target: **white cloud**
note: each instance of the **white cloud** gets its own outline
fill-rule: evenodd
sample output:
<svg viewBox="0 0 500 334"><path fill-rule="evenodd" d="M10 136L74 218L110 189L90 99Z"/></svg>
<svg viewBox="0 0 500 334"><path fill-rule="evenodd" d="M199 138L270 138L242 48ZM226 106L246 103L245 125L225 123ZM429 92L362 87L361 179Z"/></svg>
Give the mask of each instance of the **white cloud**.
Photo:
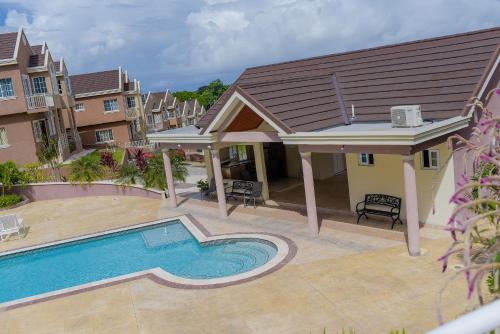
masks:
<svg viewBox="0 0 500 334"><path fill-rule="evenodd" d="M16 0L8 12L4 23L0 22L0 31L16 31L19 25L24 26L30 41L35 44L46 40L55 57L65 56L71 72L79 72L115 68L121 64L141 80L143 88L164 89L168 82L172 88L195 88L217 77L232 81L245 67L378 45L476 29L497 25L500 20L500 2L495 0L481 0L473 2L468 0L373 1L369 0L193 0L180 2L176 0L153 0L149 1L55 0L48 1Z"/></svg>

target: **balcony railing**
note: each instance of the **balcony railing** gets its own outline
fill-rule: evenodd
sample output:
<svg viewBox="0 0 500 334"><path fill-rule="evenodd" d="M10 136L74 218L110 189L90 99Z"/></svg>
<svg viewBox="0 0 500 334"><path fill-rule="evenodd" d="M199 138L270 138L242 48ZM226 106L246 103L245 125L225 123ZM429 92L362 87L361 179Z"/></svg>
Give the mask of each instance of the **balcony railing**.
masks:
<svg viewBox="0 0 500 334"><path fill-rule="evenodd" d="M131 108L126 108L126 118L129 119L134 119L138 118L139 114L137 107L129 107Z"/></svg>
<svg viewBox="0 0 500 334"><path fill-rule="evenodd" d="M145 148L154 149L156 146L156 144L148 143L150 142L146 139L141 140L126 142L125 144L125 148Z"/></svg>
<svg viewBox="0 0 500 334"><path fill-rule="evenodd" d="M54 107L54 99L53 95L49 94L36 94L34 95L26 96L27 106L29 110L31 110L41 108Z"/></svg>

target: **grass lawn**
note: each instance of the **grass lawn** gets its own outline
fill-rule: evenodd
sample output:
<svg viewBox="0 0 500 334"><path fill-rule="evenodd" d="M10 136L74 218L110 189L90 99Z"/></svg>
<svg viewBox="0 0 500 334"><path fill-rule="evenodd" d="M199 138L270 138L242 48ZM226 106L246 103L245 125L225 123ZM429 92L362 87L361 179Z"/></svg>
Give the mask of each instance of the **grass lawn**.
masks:
<svg viewBox="0 0 500 334"><path fill-rule="evenodd" d="M122 165L123 164L124 154L125 153L123 149L119 148L116 148L113 153L113 158L116 162L117 160L118 165ZM100 158L100 156L101 152L106 151L108 150L106 149L100 149L92 152L90 155L95 156Z"/></svg>

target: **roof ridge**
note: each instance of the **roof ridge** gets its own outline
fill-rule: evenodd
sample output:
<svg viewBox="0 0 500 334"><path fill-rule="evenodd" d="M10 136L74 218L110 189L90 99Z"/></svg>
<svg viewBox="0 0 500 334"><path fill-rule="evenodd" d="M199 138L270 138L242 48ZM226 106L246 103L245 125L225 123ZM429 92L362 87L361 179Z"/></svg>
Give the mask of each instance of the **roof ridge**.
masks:
<svg viewBox="0 0 500 334"><path fill-rule="evenodd" d="M244 72L248 70L261 68L278 65L288 64L292 63L318 59L335 56L345 55L387 48L407 45L431 41L436 41L448 38L452 38L483 33L491 31L500 30L500 26L495 26L497 27L492 27L483 29L465 32L442 36L431 37L414 40L403 42L388 44L365 48L355 50L332 53L319 56L308 57L304 58L274 63L262 65L254 66L246 68Z"/></svg>

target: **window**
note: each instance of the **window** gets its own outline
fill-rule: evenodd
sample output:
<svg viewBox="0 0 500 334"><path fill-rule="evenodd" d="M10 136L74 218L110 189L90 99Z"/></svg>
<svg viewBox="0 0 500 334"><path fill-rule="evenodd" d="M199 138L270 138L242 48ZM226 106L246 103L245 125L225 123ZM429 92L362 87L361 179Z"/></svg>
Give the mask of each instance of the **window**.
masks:
<svg viewBox="0 0 500 334"><path fill-rule="evenodd" d="M66 73L64 77L64 78L66 86L67 92L67 94L71 96L72 94L73 96L72 91L70 79Z"/></svg>
<svg viewBox="0 0 500 334"><path fill-rule="evenodd" d="M151 114L147 114L147 123L148 125L152 125L154 123L153 116Z"/></svg>
<svg viewBox="0 0 500 334"><path fill-rule="evenodd" d="M53 110L49 110L47 116L48 131L50 136L54 136L56 133L55 121L53 112L51 111Z"/></svg>
<svg viewBox="0 0 500 334"><path fill-rule="evenodd" d="M248 159L247 155L246 146L244 145L236 145L234 146L230 146L229 151L229 153L231 160L242 161L246 160Z"/></svg>
<svg viewBox="0 0 500 334"><path fill-rule="evenodd" d="M3 78L5 79L0 79L0 96L1 98L5 98L14 96L14 92L11 78Z"/></svg>
<svg viewBox="0 0 500 334"><path fill-rule="evenodd" d="M439 151L434 149L430 149L428 150L423 150L422 153L422 168L425 169L438 169L439 167Z"/></svg>
<svg viewBox="0 0 500 334"><path fill-rule="evenodd" d="M59 94L62 95L63 93L61 80L57 80Z"/></svg>
<svg viewBox="0 0 500 334"><path fill-rule="evenodd" d="M154 116L154 122L158 124L162 122L161 114L159 113L155 113Z"/></svg>
<svg viewBox="0 0 500 334"><path fill-rule="evenodd" d="M114 112L119 111L118 106L117 99L113 99L109 100L104 100L104 108L105 112Z"/></svg>
<svg viewBox="0 0 500 334"><path fill-rule="evenodd" d="M111 129L108 129L104 130L100 130L96 131L96 143L104 143L113 141L113 134Z"/></svg>
<svg viewBox="0 0 500 334"><path fill-rule="evenodd" d="M359 156L359 165L370 166L374 165L374 156L373 154L365 153L360 153Z"/></svg>
<svg viewBox="0 0 500 334"><path fill-rule="evenodd" d="M6 129L2 127L1 129L0 127L0 148L9 146L8 145Z"/></svg>
<svg viewBox="0 0 500 334"><path fill-rule="evenodd" d="M74 110L77 112L80 112L85 111L85 107L83 103L76 103L75 106Z"/></svg>
<svg viewBox="0 0 500 334"><path fill-rule="evenodd" d="M33 131L35 140L37 143L42 141L43 137L42 124L43 120L36 120L32 122L33 127Z"/></svg>
<svg viewBox="0 0 500 334"><path fill-rule="evenodd" d="M43 94L48 92L46 83L45 78L46 77L41 76L39 77L35 77L32 79L33 83L34 89L35 94Z"/></svg>
<svg viewBox="0 0 500 334"><path fill-rule="evenodd" d="M136 102L135 97L131 96L127 96L127 108L135 108L136 106Z"/></svg>

